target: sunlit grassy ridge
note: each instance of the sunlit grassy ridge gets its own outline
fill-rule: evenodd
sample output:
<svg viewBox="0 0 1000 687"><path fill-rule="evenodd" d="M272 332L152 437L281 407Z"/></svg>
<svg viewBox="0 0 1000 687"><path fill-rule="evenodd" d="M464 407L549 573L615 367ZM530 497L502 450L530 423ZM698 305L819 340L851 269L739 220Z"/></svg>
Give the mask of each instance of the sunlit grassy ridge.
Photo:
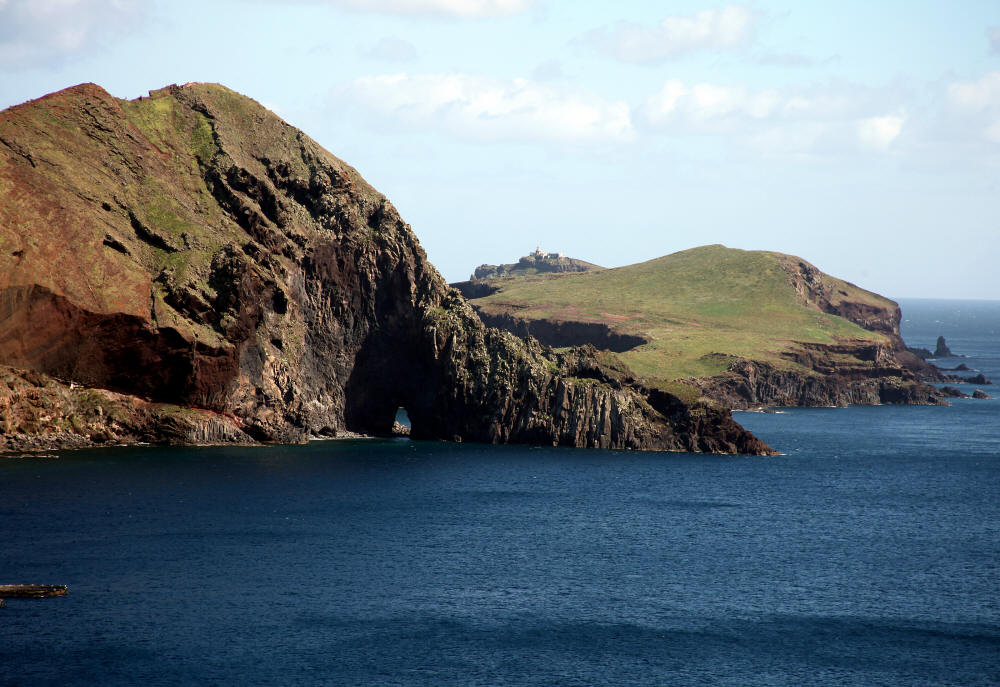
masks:
<svg viewBox="0 0 1000 687"><path fill-rule="evenodd" d="M539 276L498 281L501 291L474 302L488 313L509 312L526 319L548 319L605 323L617 331L645 335L652 342L621 355L638 374L664 380L693 376L710 376L726 370L733 355L792 367L780 354L798 342L833 343L839 340L883 341L884 337L806 303L792 283L789 269L800 262L796 257L764 251L744 251L717 245L691 249L631 266L584 273ZM822 278L834 301L847 300L887 307L891 301L825 274Z"/></svg>

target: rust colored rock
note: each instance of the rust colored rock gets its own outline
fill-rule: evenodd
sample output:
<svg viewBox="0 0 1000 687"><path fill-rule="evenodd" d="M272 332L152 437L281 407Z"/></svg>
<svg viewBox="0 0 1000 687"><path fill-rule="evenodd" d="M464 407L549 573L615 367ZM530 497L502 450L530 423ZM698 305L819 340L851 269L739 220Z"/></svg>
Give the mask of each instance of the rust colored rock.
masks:
<svg viewBox="0 0 1000 687"><path fill-rule="evenodd" d="M397 407L408 409L414 437L623 448L765 453L770 450L740 428L724 410L671 401L669 412L633 381L580 379L571 368L594 352L559 357L538 344L485 327L458 292L448 287L392 204L349 166L252 100L213 83L166 87L136 101L118 100L94 84L85 84L0 112L0 364L10 366L12 390L6 401L18 423L0 438L0 449L146 440L205 443L221 441L306 441L310 436L355 433L390 435ZM99 399L81 397L76 386L101 390ZM16 369L44 374L34 382Z"/></svg>
<svg viewBox="0 0 1000 687"><path fill-rule="evenodd" d="M23 598L42 598L60 596L67 594L67 587L64 585L44 585L22 584L5 584L0 586L0 599Z"/></svg>

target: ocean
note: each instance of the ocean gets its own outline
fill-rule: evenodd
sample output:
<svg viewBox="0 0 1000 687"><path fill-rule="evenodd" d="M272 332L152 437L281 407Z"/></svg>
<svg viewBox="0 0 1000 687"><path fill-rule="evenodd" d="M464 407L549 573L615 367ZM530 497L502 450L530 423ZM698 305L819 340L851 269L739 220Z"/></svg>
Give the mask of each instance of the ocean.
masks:
<svg viewBox="0 0 1000 687"><path fill-rule="evenodd" d="M63 452L52 458L0 459L0 583L67 584L67 597L9 601L0 611L0 685L1000 685L1000 400L956 399L951 407L861 407L842 409L789 409L775 414L737 413L736 418L783 454L765 458L493 446L388 440L325 441L297 447L143 448ZM1000 382L1000 302L902 301L906 342L932 349L939 333L965 358L939 362L946 368L963 362Z"/></svg>

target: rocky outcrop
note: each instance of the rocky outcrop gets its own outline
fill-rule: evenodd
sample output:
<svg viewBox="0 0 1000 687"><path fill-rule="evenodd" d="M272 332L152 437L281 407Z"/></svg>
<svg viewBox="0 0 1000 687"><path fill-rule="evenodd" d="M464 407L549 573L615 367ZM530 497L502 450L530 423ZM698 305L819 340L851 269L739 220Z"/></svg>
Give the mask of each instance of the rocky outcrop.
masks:
<svg viewBox="0 0 1000 687"><path fill-rule="evenodd" d="M969 395L954 387L945 385L939 388L939 393L943 396L949 398L969 398Z"/></svg>
<svg viewBox="0 0 1000 687"><path fill-rule="evenodd" d="M580 376L596 366L594 350L559 357L536 343L485 327L458 292L444 282L395 208L350 167L253 101L217 85L170 86L137 101L119 101L91 83L0 112L0 363L10 366L7 448L148 440L183 442L302 441L312 436L354 433L390 435L398 406L408 409L413 438L557 444L570 446L766 453L769 449L736 425L726 411L703 405L690 406L621 375L614 379Z"/></svg>
<svg viewBox="0 0 1000 687"><path fill-rule="evenodd" d="M726 374L711 377L685 379L684 382L696 387L706 396L736 409L746 409L764 406L834 406L896 404L916 404L947 405L944 395L933 387L916 381L911 373L900 367L871 367L860 365L837 365L829 367L819 362L817 374L811 374L795 369L781 369L771 364L738 358L729 367Z"/></svg>
<svg viewBox="0 0 1000 687"><path fill-rule="evenodd" d="M61 381L36 371L0 366L0 451L43 451L56 449L143 443L181 443L188 444L253 443L239 418L212 411L149 401L130 395L81 386L72 382Z"/></svg>
<svg viewBox="0 0 1000 687"><path fill-rule="evenodd" d="M485 264L478 266L470 278L473 282L485 280L497 279L539 273L563 273L582 272L602 268L597 265L557 254L537 252L521 257L517 263L495 265Z"/></svg>
<svg viewBox="0 0 1000 687"><path fill-rule="evenodd" d="M464 298L469 299L483 298L496 293L500 288L493 283L488 281L478 280L471 280L469 281L457 282L449 284L460 292Z"/></svg>
<svg viewBox="0 0 1000 687"><path fill-rule="evenodd" d="M509 331L520 337L534 337L544 344L553 347L565 347L591 345L597 348L618 353L624 352L648 343L648 339L642 336L617 332L604 323L539 319L522 319L508 313L495 314L484 311L472 304L480 318L487 326L499 328Z"/></svg>
<svg viewBox="0 0 1000 687"><path fill-rule="evenodd" d="M66 595L68 590L65 585L10 584L2 584L0 587L0 599L7 599L16 598L20 599L29 598L45 598Z"/></svg>
<svg viewBox="0 0 1000 687"><path fill-rule="evenodd" d="M911 354L922 360L927 360L934 357L934 354L928 349L920 347L910 347L906 347L906 351Z"/></svg>
<svg viewBox="0 0 1000 687"><path fill-rule="evenodd" d="M994 398L982 390L978 389L973 392L972 397L976 399L980 399L987 400Z"/></svg>
<svg viewBox="0 0 1000 687"><path fill-rule="evenodd" d="M936 342L936 347L932 357L937 358L961 357L963 356L956 356L948 347L944 336L939 336Z"/></svg>
<svg viewBox="0 0 1000 687"><path fill-rule="evenodd" d="M412 423L412 438L449 437L496 443L508 442L608 448L641 448L653 446L666 450L767 454L771 449L736 425L729 410L705 403L686 404L667 392L642 386L627 370L601 361L597 349L585 347L559 355L546 350L534 339L523 340L508 332L483 326L467 302L454 290L442 309L424 314L424 340L431 356L423 356L429 378L443 370L442 394L423 384L413 392L434 397L406 406Z"/></svg>

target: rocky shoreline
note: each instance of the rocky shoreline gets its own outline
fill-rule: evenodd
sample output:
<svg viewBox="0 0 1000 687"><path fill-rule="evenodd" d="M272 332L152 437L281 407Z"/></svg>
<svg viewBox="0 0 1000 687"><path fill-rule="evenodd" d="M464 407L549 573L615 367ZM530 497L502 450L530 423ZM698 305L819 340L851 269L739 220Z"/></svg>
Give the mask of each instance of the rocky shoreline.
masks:
<svg viewBox="0 0 1000 687"><path fill-rule="evenodd" d="M900 333L901 312L896 302L873 295L864 302L849 299L845 291L815 267L790 255L780 265L787 275L786 283L805 307L843 318L877 335L869 339L839 340L834 343L784 341L777 360L764 361L721 353L706 354L701 360L726 369L723 373L705 377L689 377L672 380L696 389L698 394L728 408L742 410L773 406L833 406L897 404L946 405L963 393L937 388L932 384L990 384L982 374L966 378L940 370L930 361L935 355L955 357L941 336L934 352L906 347ZM525 317L518 302L505 303L505 309L486 309L476 301L502 291L506 280L478 281L457 283L485 322L522 336L533 336L550 346L593 345L600 349L623 353L652 342L638 335L616 331L614 323ZM963 365L949 372L972 371Z"/></svg>
<svg viewBox="0 0 1000 687"><path fill-rule="evenodd" d="M772 450L734 422L728 410L708 404L689 404L605 366L592 348L558 354L536 342L485 326L459 292L446 285L393 205L348 165L250 99L214 84L171 86L134 101L118 100L94 84L84 84L0 112L0 246L0 363L3 367L1 451L144 443L298 443L316 436L391 435L397 407L407 408L413 439L612 448L766 454ZM57 146L46 132L59 126Z"/></svg>

